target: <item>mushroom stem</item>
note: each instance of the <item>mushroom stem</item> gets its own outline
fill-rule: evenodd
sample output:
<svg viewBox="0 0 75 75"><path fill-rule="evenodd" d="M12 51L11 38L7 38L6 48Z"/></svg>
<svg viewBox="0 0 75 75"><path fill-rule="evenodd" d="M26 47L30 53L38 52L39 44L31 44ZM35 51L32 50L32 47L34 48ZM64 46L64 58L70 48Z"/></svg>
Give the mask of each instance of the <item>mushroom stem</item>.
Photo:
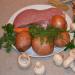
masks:
<svg viewBox="0 0 75 75"><path fill-rule="evenodd" d="M68 68L70 65L75 59L73 57L69 56L63 63L64 68Z"/></svg>
<svg viewBox="0 0 75 75"><path fill-rule="evenodd" d="M71 64L71 67L74 64L72 62L74 62L75 59L75 48L72 49L72 50L70 50L70 52L69 52L69 57L64 61L63 65L65 68L68 68L70 65ZM72 64L71 63L72 63Z"/></svg>
<svg viewBox="0 0 75 75"><path fill-rule="evenodd" d="M75 65L73 61L70 65L70 67L75 73Z"/></svg>

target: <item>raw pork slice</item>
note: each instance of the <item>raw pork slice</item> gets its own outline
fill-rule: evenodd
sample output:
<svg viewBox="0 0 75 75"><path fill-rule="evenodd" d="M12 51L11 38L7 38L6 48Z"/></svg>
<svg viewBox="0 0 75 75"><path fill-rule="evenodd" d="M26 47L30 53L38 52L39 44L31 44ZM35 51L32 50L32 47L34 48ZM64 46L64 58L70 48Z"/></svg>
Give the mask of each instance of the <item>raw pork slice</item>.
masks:
<svg viewBox="0 0 75 75"><path fill-rule="evenodd" d="M64 15L62 11L63 10L61 10L57 8L51 8L43 10L39 10L31 9L25 10L16 16L16 17L13 24L14 24L14 27L23 27L27 25L41 21L50 21L52 17L52 16L57 15Z"/></svg>

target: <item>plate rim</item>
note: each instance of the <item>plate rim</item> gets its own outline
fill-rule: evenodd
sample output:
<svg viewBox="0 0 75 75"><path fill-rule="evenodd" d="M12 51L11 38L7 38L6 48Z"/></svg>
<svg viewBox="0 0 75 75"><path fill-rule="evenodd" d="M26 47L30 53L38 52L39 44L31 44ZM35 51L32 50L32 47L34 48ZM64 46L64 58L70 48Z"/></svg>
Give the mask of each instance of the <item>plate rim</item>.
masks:
<svg viewBox="0 0 75 75"><path fill-rule="evenodd" d="M14 21L14 20L19 13L23 12L24 10L29 9L33 7L35 6L35 7L36 10L36 7L43 6L41 7L46 6L47 8L46 9L50 8L51 7L55 7L49 4L33 4L33 5L29 5L24 7L20 9L13 13L15 14L12 14L12 17L11 15L7 23L10 23L10 21L12 25L12 21ZM41 10L43 10L42 8ZM39 9L38 8L38 10L39 10ZM34 9L34 8L33 8L33 9ZM13 20L12 20L12 19L13 19Z"/></svg>

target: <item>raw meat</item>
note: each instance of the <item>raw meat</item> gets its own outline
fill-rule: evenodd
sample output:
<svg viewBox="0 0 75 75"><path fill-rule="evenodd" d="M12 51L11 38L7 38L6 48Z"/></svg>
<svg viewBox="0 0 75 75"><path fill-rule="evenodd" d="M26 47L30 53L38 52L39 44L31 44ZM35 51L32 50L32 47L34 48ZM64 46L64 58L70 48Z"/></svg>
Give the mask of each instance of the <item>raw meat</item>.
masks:
<svg viewBox="0 0 75 75"><path fill-rule="evenodd" d="M50 21L52 17L52 16L59 15L64 15L63 11L57 8L51 8L43 10L39 10L31 9L25 10L16 16L16 17L13 24L14 24L14 27L23 27L30 24L42 21L49 21L50 23Z"/></svg>

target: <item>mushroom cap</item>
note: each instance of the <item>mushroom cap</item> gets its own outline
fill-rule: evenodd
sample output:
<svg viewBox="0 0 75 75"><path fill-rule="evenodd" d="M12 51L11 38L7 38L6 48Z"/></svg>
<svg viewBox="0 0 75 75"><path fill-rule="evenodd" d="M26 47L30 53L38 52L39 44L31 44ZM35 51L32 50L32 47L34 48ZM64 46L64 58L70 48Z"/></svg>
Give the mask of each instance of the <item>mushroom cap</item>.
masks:
<svg viewBox="0 0 75 75"><path fill-rule="evenodd" d="M37 66L35 67L41 67L42 66L41 62L37 61L35 65Z"/></svg>
<svg viewBox="0 0 75 75"><path fill-rule="evenodd" d="M62 55L58 54L55 54L53 58L53 62L54 61L56 65L61 65L63 63L63 59Z"/></svg>
<svg viewBox="0 0 75 75"><path fill-rule="evenodd" d="M31 63L30 58L29 56L25 54L21 54L20 56L19 54L18 60L18 64L22 67L27 68L30 64Z"/></svg>
<svg viewBox="0 0 75 75"><path fill-rule="evenodd" d="M37 61L35 65L34 70L35 74L42 75L45 73L45 67L41 62Z"/></svg>

